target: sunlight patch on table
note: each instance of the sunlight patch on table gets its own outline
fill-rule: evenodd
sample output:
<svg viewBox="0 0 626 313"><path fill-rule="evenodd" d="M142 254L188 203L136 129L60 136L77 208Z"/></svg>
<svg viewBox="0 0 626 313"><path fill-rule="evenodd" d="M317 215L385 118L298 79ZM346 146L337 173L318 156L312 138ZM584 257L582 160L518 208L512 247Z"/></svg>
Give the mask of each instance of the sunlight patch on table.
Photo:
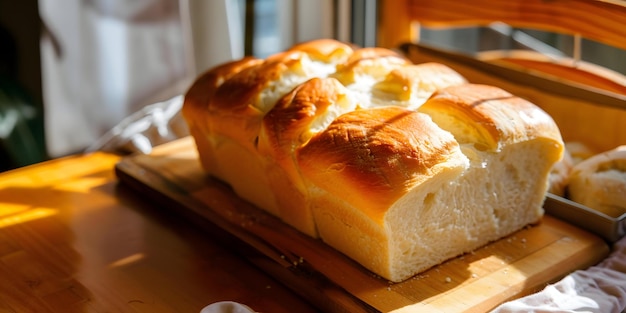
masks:
<svg viewBox="0 0 626 313"><path fill-rule="evenodd" d="M54 188L61 191L74 192L87 193L91 191L95 188L103 185L109 182L106 177L88 177L90 178L76 179L71 182L67 182L59 185Z"/></svg>
<svg viewBox="0 0 626 313"><path fill-rule="evenodd" d="M111 268L120 267L128 265L139 261L146 257L143 253L136 253L129 256L125 257L113 262L108 266Z"/></svg>
<svg viewBox="0 0 626 313"><path fill-rule="evenodd" d="M58 213L58 211L54 209L44 208L28 208L20 210L15 211L16 208L13 208L14 212L10 212L12 208L11 207L5 208L3 205L0 209L0 228L3 228L27 222L47 217L54 215Z"/></svg>

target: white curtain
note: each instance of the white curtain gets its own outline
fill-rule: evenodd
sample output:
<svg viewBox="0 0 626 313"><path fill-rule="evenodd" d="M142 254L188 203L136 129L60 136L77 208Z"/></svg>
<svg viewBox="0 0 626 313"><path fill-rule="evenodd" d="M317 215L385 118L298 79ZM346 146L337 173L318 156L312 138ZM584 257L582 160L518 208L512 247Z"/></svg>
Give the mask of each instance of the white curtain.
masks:
<svg viewBox="0 0 626 313"><path fill-rule="evenodd" d="M40 15L47 30L41 41L42 78L44 105L46 142L49 156L56 157L82 150L124 118L145 105L182 93L190 77L190 72L185 60L185 47L178 2L169 0L39 0Z"/></svg>
<svg viewBox="0 0 626 313"><path fill-rule="evenodd" d="M40 15L47 30L41 40L41 52L46 144L50 157L57 157L81 151L90 146L117 125L149 104L167 100L183 94L196 76L213 65L244 56L243 24L245 0L39 0ZM269 53L281 50L296 42L325 37L337 37L333 26L333 0L310 1L306 0L263 0L273 6L271 14L275 14L274 39L269 41L270 45L258 50ZM349 33L345 19L341 18L339 39L346 40ZM349 0L341 0L339 10L341 15L349 15ZM264 41L260 39L256 42L262 45Z"/></svg>

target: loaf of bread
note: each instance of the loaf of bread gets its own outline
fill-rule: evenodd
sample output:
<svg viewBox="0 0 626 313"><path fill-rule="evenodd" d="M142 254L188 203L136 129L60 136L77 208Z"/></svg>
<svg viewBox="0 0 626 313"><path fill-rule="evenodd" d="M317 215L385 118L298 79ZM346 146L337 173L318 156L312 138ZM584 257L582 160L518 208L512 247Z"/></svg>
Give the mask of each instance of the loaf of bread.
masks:
<svg viewBox="0 0 626 313"><path fill-rule="evenodd" d="M621 146L614 149L588 157L574 166L570 175L568 187L568 195L571 200L603 213L611 217L616 218L626 213L626 146Z"/></svg>
<svg viewBox="0 0 626 313"><path fill-rule="evenodd" d="M299 45L263 60L249 58L224 64L201 75L188 91L182 111L197 145L203 168L210 174L229 184L238 195L308 235L320 239L384 278L394 282L401 281L444 261L503 237L540 220L543 214L542 206L552 166L562 157L563 144L558 128L549 115L531 103L492 86L471 84L455 71L441 64L413 64L393 51L379 48L359 48L332 40L316 40Z"/></svg>

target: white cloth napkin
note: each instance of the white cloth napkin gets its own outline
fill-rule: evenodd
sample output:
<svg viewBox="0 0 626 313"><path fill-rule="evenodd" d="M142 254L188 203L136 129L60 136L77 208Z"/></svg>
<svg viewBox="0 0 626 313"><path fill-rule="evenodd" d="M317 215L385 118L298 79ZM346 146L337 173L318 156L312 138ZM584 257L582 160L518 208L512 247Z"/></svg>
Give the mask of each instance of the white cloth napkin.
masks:
<svg viewBox="0 0 626 313"><path fill-rule="evenodd" d="M213 303L203 308L199 313L256 313L252 309L242 304L236 302L230 301L221 301L219 302Z"/></svg>
<svg viewBox="0 0 626 313"><path fill-rule="evenodd" d="M167 100L149 105L134 113L126 118L93 143L90 147L86 149L87 152L98 151L104 151L123 154L140 153L149 154L155 146L189 135L189 130L182 116L181 110L184 99L183 95L179 95Z"/></svg>

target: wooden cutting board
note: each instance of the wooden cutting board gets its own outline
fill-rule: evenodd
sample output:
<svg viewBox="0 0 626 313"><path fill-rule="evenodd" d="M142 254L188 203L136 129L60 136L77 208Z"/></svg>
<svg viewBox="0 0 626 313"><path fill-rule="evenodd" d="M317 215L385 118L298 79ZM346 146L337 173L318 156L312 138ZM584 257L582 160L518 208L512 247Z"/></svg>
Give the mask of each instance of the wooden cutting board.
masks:
<svg viewBox="0 0 626 313"><path fill-rule="evenodd" d="M304 235L275 218L237 197L227 185L208 177L201 169L193 140L188 137L155 148L152 154L128 156L115 166L120 181L135 189L140 195L157 201L154 208L168 208L175 214L189 218L189 222L197 222L211 232L217 231L226 245L315 305L325 312L389 312L401 309L412 309L416 312L485 312L506 301L540 290L547 284L558 280L572 271L593 265L608 254L608 245L598 237L548 215L538 224L527 228L475 251L448 261L401 283L391 283L376 276L350 259L316 239Z"/></svg>

